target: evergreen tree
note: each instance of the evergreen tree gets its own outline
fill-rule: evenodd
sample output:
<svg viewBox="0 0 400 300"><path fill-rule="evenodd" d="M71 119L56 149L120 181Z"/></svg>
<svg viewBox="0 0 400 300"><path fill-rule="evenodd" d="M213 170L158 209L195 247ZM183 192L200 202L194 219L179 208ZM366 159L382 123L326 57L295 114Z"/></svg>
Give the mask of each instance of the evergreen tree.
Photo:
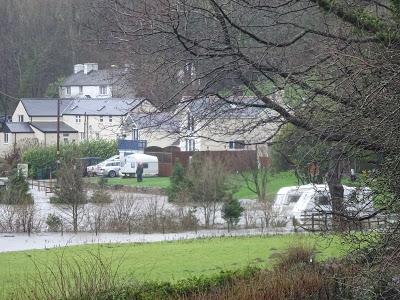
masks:
<svg viewBox="0 0 400 300"><path fill-rule="evenodd" d="M181 163L177 161L174 166L173 172L171 177L170 178L170 186L168 190L168 196L170 201L175 201L179 200L182 194L186 189L188 184L188 180L186 178L185 170Z"/></svg>
<svg viewBox="0 0 400 300"><path fill-rule="evenodd" d="M228 225L228 230L233 226L237 225L244 210L244 209L240 204L240 202L235 198L231 197L228 201L224 203L222 210L222 216L227 223Z"/></svg>
<svg viewBox="0 0 400 300"><path fill-rule="evenodd" d="M3 204L33 204L33 198L29 191L29 185L24 176L21 172L15 169L12 173L7 189L3 195L2 200Z"/></svg>

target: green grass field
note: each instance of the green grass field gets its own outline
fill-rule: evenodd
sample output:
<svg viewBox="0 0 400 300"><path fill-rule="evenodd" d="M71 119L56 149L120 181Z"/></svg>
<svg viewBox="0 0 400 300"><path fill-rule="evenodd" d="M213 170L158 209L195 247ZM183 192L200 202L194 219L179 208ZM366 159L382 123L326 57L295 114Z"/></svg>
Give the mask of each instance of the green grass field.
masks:
<svg viewBox="0 0 400 300"><path fill-rule="evenodd" d="M142 182L137 182L135 178L108 178L108 185L122 185L134 187L146 187L165 188L169 187L170 183L169 177L145 177ZM297 185L298 182L293 172L281 172L281 173L270 175L268 183L268 194L273 197L281 187L290 186ZM240 186L239 190L234 195L240 199L246 198L251 199L256 198L256 194L251 191L246 185L242 177L240 176L234 176L234 182ZM98 181L98 178L89 178L90 182L95 183Z"/></svg>
<svg viewBox="0 0 400 300"><path fill-rule="evenodd" d="M318 248L318 258L322 259L343 255L345 251L337 240L333 239L326 240L314 235L291 234L264 237L258 236L252 237L216 238L169 242L163 242L147 244L113 244L74 246L57 249L2 253L0 255L0 292L0 298L5 298L7 294L19 283L37 274L36 264L42 271L47 267L56 267L59 259L63 257L64 261L75 259L79 261L93 254L100 254L105 260L112 259L114 267L119 266L119 275L145 281L150 280L172 281L202 274L206 275L229 269L237 269L252 264L269 267L273 264L272 255L293 245L303 244Z"/></svg>

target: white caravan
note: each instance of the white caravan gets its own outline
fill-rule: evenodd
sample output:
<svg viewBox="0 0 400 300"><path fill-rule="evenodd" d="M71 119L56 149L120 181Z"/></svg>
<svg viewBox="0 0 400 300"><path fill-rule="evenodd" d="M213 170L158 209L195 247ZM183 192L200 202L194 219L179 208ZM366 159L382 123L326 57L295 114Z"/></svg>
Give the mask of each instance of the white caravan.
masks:
<svg viewBox="0 0 400 300"><path fill-rule="evenodd" d="M277 215L284 219L288 220L294 217L300 221L305 211L316 211L331 212L332 209L329 190L328 186L323 184L319 185L313 185L308 185L281 188L278 192L273 208ZM347 212L364 213L370 211L372 207L372 191L368 188L359 189L343 185L344 190L345 208Z"/></svg>
<svg viewBox="0 0 400 300"><path fill-rule="evenodd" d="M123 176L136 176L136 170L139 163L143 163L143 176L154 176L158 175L159 171L158 164L158 157L139 153L129 155L125 156L121 161L121 165L120 174Z"/></svg>

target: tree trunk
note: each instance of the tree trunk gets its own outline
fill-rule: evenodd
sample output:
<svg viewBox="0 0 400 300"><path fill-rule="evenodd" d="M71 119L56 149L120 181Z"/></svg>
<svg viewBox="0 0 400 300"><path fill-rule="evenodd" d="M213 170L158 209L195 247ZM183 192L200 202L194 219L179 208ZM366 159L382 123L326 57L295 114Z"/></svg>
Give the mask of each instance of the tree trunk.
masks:
<svg viewBox="0 0 400 300"><path fill-rule="evenodd" d="M331 196L332 210L333 218L332 216L333 230L337 231L341 231L345 230L345 220L342 215L345 213L344 206L344 189L341 183L341 164L339 156L340 154L336 153L332 156L330 169L327 175L327 182L329 190Z"/></svg>

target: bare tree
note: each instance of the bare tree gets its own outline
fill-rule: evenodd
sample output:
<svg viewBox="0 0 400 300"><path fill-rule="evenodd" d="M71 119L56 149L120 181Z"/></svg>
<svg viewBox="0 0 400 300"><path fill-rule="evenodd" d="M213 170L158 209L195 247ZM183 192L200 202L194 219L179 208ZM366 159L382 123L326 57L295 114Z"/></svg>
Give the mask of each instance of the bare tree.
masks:
<svg viewBox="0 0 400 300"><path fill-rule="evenodd" d="M51 202L59 204L59 207L68 220L71 224L75 233L78 232L78 226L81 219L83 218L84 206L87 203L86 194L83 188L83 181L80 167L79 166L79 162L72 157L68 158L65 158L57 172L57 186L55 190L55 196L51 200Z"/></svg>
<svg viewBox="0 0 400 300"><path fill-rule="evenodd" d="M175 95L187 95L185 104L199 98L208 97L232 105L234 111L245 108L260 109L267 112L260 121L250 123L242 132L254 131L268 123L273 123L279 128L289 123L315 138L339 155L326 156L332 167L327 178L341 178L335 167L337 160L346 160L364 151L378 153L384 157L384 161L378 164L374 175L390 177L393 192L399 194L397 174L393 172L398 164L397 152L399 137L397 129L399 117L398 105L395 100L398 94L398 27L397 10L380 2L357 1L353 3L312 0L296 1L222 1L218 0L198 1L167 0L163 1L104 1L98 0L96 10L103 18L102 32L108 33L103 40L108 45L115 45L129 56L143 55L158 73L158 78L177 78L179 83L175 87ZM339 179L329 184L331 195L340 202L344 199ZM210 105L205 102L211 120L226 108L222 105ZM255 143L264 143L273 139L273 134L269 136L261 135ZM239 93L252 96L254 101L247 101L245 97L234 97ZM170 107L177 101L170 97L164 107ZM283 90L284 97L274 97ZM183 79L179 81L179 73ZM334 205L334 210L340 206Z"/></svg>

